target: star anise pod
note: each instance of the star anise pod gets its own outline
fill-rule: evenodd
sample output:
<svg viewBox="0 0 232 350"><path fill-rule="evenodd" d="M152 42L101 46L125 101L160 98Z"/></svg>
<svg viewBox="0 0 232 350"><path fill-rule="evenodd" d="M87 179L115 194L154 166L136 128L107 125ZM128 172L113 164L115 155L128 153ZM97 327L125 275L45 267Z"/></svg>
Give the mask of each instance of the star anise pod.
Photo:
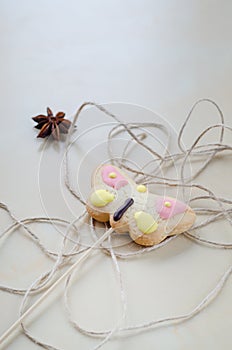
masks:
<svg viewBox="0 0 232 350"><path fill-rule="evenodd" d="M53 113L49 107L47 107L47 116L45 115L39 115L32 118L34 121L38 123L35 127L36 128L41 130L37 136L39 138L44 138L50 135L52 135L55 140L59 140L60 138L60 133L64 133L64 134L68 133L68 131L71 125L70 121L64 118L65 114L64 112L58 112L54 117Z"/></svg>

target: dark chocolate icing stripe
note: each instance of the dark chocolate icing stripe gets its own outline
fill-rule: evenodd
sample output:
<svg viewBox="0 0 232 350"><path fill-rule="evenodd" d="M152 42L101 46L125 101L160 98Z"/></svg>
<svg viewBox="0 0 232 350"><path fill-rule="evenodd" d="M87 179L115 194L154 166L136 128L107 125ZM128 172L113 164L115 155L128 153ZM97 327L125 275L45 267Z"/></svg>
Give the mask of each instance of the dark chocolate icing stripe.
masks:
<svg viewBox="0 0 232 350"><path fill-rule="evenodd" d="M113 216L114 221L119 221L128 208L133 205L134 201L133 198L128 198L123 205L116 210Z"/></svg>

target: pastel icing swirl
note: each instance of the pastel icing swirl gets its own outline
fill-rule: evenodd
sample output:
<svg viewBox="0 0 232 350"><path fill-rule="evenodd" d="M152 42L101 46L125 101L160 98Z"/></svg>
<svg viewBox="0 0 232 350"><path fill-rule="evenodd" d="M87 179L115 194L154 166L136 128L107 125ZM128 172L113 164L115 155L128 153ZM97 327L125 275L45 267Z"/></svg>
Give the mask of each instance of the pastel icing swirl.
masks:
<svg viewBox="0 0 232 350"><path fill-rule="evenodd" d="M188 206L184 203L175 199L167 197L159 197L161 198L157 198L155 208L156 206L156 210L162 219L167 219L174 216L175 215L186 212L187 207Z"/></svg>
<svg viewBox="0 0 232 350"><path fill-rule="evenodd" d="M117 169L110 165L109 165L102 167L102 178L104 183L111 187L115 189L119 189L124 186L128 184L128 181L121 175Z"/></svg>
<svg viewBox="0 0 232 350"><path fill-rule="evenodd" d="M150 214L142 211L141 211L134 213L134 218L136 221L137 226L139 230L145 234L149 234L157 230L158 224L153 218Z"/></svg>
<svg viewBox="0 0 232 350"><path fill-rule="evenodd" d="M93 205L97 207L102 207L113 201L115 197L113 194L108 191L104 189L99 189L92 193L90 200Z"/></svg>

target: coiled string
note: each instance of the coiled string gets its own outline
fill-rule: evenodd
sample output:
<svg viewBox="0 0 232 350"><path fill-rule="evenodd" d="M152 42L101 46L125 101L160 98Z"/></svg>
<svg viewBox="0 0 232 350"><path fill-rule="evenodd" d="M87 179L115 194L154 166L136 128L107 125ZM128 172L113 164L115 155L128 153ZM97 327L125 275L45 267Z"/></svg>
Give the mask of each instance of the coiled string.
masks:
<svg viewBox="0 0 232 350"><path fill-rule="evenodd" d="M83 213L72 222L59 218L51 218L41 217L18 220L4 203L0 203L0 209L6 212L12 220L12 224L0 233L0 239L5 238L17 229L22 228L27 237L39 248L41 252L52 260L53 264L51 268L36 278L27 289L15 288L0 284L0 290L9 293L22 295L23 299L20 308L20 314L23 314L32 295L39 294L51 286L56 279L61 269L74 263L76 257L89 247L82 242L81 225L84 219L88 221L94 243L98 237L94 221L88 217L84 208L85 202L71 184L70 171L69 152L74 128L86 107L94 107L116 123L107 135L107 143L108 157L112 163L130 173L137 183L142 183L149 187L154 185L167 188L175 188L181 190L184 198L188 200L199 218L203 215L207 218L197 223L190 230L182 235L193 241L204 246L221 249L232 249L232 242L220 242L200 237L199 230L220 220L226 221L232 226L232 200L215 193L209 188L196 181L199 175L203 173L210 163L218 157L232 151L232 145L224 143L225 132L232 133L232 128L226 125L222 111L215 102L209 99L201 99L194 104L187 116L178 134L177 143L179 151L172 153L169 148L170 142L170 133L167 127L161 123L125 123L103 106L92 102L87 102L81 105L74 117L73 122L67 137L64 164L64 182L71 195L83 206ZM77 331L87 336L101 338L101 340L94 349L100 349L111 337L129 335L140 332L159 326L165 326L183 322L193 317L213 301L225 284L232 272L232 266L228 267L217 283L202 300L199 300L193 309L183 314L150 321L125 327L122 326L127 314L126 294L118 260L124 260L141 257L147 253L161 248L175 239L175 235L152 247L139 247L132 241L122 248L115 248L110 236L107 243L100 247L99 252L111 257L115 273L117 277L121 306L121 316L115 326L111 329L99 331L84 328L73 318L69 295L72 280L74 273L68 276L64 289L64 303L68 321ZM214 106L219 116L219 123L209 126L203 130L189 148L183 147L183 134L197 106L203 103L207 103ZM66 229L60 248L58 252L47 249L38 236L29 226L33 223L41 224L46 223L63 225ZM140 169L131 166L128 154L133 147L139 147L152 156L152 160ZM149 133L154 135L158 129L166 135L166 146L162 155L146 143L147 131L149 127ZM113 140L123 134L127 133L129 140L123 150L121 158L115 157L112 145ZM31 334L30 330L21 322L22 330L31 341L45 349L62 350L54 346L45 343ZM198 169L190 175L185 175L187 163L195 159L200 163ZM215 142L199 144L213 130L219 130L219 138ZM165 171L178 165L181 174L175 177L165 176ZM203 201L209 206L194 207L195 202ZM71 241L73 243L72 248L68 249L66 244ZM154 171L147 171L148 166L154 166ZM198 195L192 195L195 190L200 191ZM188 199L186 194L188 189Z"/></svg>

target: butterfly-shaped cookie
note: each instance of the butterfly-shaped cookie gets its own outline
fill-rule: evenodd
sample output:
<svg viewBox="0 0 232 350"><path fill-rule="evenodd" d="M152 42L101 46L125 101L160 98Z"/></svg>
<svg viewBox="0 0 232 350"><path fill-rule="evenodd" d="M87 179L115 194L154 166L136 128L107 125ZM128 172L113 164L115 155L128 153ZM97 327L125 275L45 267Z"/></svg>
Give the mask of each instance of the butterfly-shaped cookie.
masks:
<svg viewBox="0 0 232 350"><path fill-rule="evenodd" d="M92 177L92 191L87 201L86 207L89 214L98 221L103 222L109 221L112 228L118 233L128 232L133 240L137 243L144 246L151 246L159 243L169 236L182 233L190 228L195 220L195 214L193 210L184 203L168 196L159 196L149 192L147 187L143 185L137 185L129 176L116 166L108 165L102 165L97 168Z"/></svg>

